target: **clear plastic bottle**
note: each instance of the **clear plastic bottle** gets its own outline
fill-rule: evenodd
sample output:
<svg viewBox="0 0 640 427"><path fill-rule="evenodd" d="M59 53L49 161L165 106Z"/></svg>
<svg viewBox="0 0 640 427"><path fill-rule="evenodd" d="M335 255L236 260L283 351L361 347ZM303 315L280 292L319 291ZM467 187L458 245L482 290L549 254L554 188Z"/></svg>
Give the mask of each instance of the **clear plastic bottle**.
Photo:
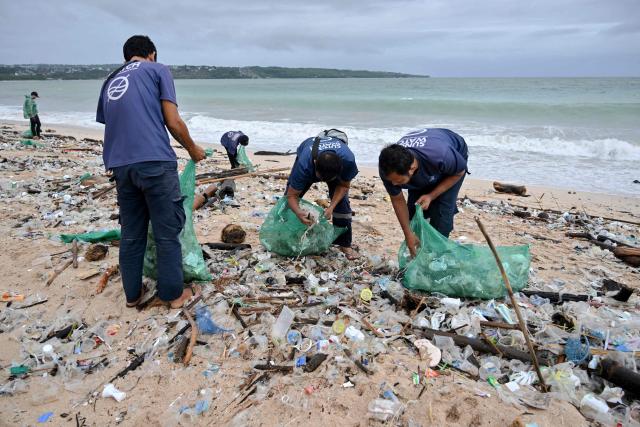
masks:
<svg viewBox="0 0 640 427"><path fill-rule="evenodd" d="M272 328L271 335L272 340L277 344L283 343L287 333L290 327L293 322L295 315L293 311L289 307L285 305L282 309L280 314L277 319Z"/></svg>

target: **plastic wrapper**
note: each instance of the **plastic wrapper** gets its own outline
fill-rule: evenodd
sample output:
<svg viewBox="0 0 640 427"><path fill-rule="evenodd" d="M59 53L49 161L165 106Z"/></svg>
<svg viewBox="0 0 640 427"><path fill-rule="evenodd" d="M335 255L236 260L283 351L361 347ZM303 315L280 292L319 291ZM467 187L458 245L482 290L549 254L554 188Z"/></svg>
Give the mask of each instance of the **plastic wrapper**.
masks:
<svg viewBox="0 0 640 427"><path fill-rule="evenodd" d="M400 268L406 269L402 283L406 288L434 293L435 292L449 296L487 299L500 298L506 296L506 289L493 255L488 246L465 244L459 244L444 237L430 225L422 215L414 215L410 227L422 243L415 258L411 259L405 242L401 245L398 256ZM497 250L515 293L527 285L530 261L529 246L498 247Z"/></svg>
<svg viewBox="0 0 640 427"><path fill-rule="evenodd" d="M182 259L184 279L185 282L199 281L211 281L211 275L204 260L202 250L196 236L193 224L192 214L195 186L195 164L191 159L185 167L180 177L180 184L181 192L184 198L183 205L186 221L179 237L182 249ZM143 272L145 276L155 279L157 279L157 264L156 245L153 236L152 227L150 223L148 231L147 247L145 254Z"/></svg>
<svg viewBox="0 0 640 427"><path fill-rule="evenodd" d="M293 257L324 253L339 235L347 229L336 227L325 218L320 207L304 200L300 200L300 205L302 209L317 213L317 222L309 227L303 224L289 207L286 198L282 197L270 211L260 230L260 241L266 249L279 255Z"/></svg>

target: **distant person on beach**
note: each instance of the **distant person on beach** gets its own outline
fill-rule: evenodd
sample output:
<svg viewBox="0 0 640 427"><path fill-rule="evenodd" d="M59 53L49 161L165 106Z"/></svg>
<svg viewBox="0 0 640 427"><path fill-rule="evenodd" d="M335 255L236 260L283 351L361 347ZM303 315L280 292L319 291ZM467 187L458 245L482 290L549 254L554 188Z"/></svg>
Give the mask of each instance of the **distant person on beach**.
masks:
<svg viewBox="0 0 640 427"><path fill-rule="evenodd" d="M350 206L348 193L351 181L355 178L358 173L354 155L347 145L348 139L345 133L335 129L322 131L318 136L306 139L297 149L297 155L287 183L286 195L289 206L304 225L310 226L313 222L300 207L299 201L314 183L323 181L328 184L330 203L324 212L326 218L332 220L335 226L348 228L346 232L339 236L334 242L349 259L355 259L359 255L351 248L352 242L352 212Z"/></svg>
<svg viewBox="0 0 640 427"><path fill-rule="evenodd" d="M464 139L453 131L446 129L422 129L406 134L395 144L386 146L379 155L379 174L390 197L395 212L405 237L411 256L415 256L420 243L417 237L410 229L410 220L416 212L416 204L420 205L425 218L430 219L430 225L447 238L453 228L453 219L457 211L456 200L467 171L468 148ZM402 189L408 189L408 200L406 204Z"/></svg>
<svg viewBox="0 0 640 427"><path fill-rule="evenodd" d="M149 221L151 222L157 248L158 299L173 308L180 307L197 292L193 287L184 288L180 234L185 222L185 214L178 176L176 154L171 147L167 130L188 152L192 160L199 161L205 158L204 150L194 143L184 122L179 115L173 78L168 67L157 62L157 49L148 36L135 35L128 39L123 46L125 64L111 74L105 81L102 87L97 108L96 121L105 124L103 158L106 169L113 171L120 210L121 238L119 257L121 275L128 307L136 307L143 299L142 273Z"/></svg>
<svg viewBox="0 0 640 427"><path fill-rule="evenodd" d="M41 123L39 118L37 104L36 99L40 97L37 92L33 91L30 95L25 95L25 98L23 106L23 114L24 118L30 120L30 127L33 139L41 139Z"/></svg>
<svg viewBox="0 0 640 427"><path fill-rule="evenodd" d="M231 165L232 170L239 167L240 165L237 159L238 153L238 145L247 146L249 142L249 137L241 131L229 131L224 133L220 141L222 145L225 149Z"/></svg>

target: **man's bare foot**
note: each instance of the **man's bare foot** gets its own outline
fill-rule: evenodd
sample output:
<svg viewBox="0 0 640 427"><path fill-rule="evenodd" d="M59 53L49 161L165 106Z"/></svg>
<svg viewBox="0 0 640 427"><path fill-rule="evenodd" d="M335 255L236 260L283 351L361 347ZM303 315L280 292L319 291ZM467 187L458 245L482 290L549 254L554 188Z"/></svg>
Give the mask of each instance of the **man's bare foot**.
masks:
<svg viewBox="0 0 640 427"><path fill-rule="evenodd" d="M344 254L348 260L354 260L360 257L360 256L353 248L349 247L339 247L340 251Z"/></svg>
<svg viewBox="0 0 640 427"><path fill-rule="evenodd" d="M170 302L170 308L175 309L183 307L191 298L196 297L200 295L200 290L199 286L195 285L191 285L188 287L183 289L182 295L178 298Z"/></svg>

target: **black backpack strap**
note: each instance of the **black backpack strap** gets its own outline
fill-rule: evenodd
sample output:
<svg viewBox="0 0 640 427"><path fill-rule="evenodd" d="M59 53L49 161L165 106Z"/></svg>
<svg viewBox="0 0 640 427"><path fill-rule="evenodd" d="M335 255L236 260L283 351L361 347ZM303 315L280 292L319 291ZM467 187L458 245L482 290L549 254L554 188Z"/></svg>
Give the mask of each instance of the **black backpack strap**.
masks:
<svg viewBox="0 0 640 427"><path fill-rule="evenodd" d="M320 140L320 136L316 136L313 142L312 149L312 158L314 161L317 160L319 147Z"/></svg>

